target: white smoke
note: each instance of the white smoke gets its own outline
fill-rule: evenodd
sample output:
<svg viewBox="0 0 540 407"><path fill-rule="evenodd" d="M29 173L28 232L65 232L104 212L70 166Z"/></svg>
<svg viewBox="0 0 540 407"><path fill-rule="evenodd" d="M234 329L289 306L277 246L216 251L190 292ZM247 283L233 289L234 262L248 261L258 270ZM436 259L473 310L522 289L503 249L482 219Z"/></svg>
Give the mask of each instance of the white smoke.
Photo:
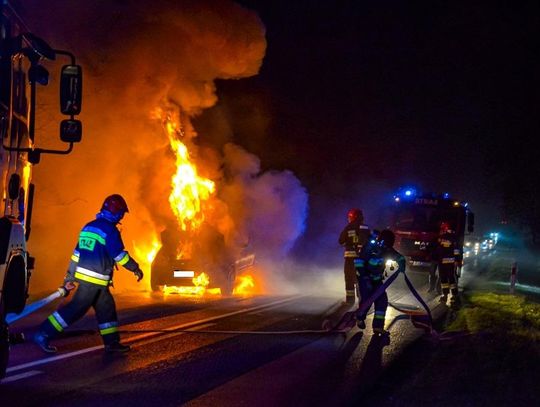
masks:
<svg viewBox="0 0 540 407"><path fill-rule="evenodd" d="M232 144L227 144L224 149L224 164L226 176L225 185L222 189L222 197L234 210L235 222L257 254L267 257L281 258L287 254L296 240L304 231L307 212L308 196L298 179L289 171L271 171L261 172L260 161L255 155L249 153L239 146Z"/></svg>

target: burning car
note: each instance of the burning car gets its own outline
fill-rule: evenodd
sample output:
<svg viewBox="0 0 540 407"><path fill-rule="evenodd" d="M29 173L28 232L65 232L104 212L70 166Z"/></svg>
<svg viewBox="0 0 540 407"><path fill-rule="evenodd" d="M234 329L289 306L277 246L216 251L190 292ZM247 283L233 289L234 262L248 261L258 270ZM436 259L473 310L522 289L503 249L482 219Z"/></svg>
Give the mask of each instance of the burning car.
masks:
<svg viewBox="0 0 540 407"><path fill-rule="evenodd" d="M151 267L151 287L153 291L165 290L183 294L201 295L207 292L213 294L232 295L235 287L237 276L240 272L253 266L255 259L255 254L248 254L236 260L225 243L224 237L214 228L205 222L198 231L186 240L185 233L181 234L176 231L164 231L161 236L163 245L156 255Z"/></svg>

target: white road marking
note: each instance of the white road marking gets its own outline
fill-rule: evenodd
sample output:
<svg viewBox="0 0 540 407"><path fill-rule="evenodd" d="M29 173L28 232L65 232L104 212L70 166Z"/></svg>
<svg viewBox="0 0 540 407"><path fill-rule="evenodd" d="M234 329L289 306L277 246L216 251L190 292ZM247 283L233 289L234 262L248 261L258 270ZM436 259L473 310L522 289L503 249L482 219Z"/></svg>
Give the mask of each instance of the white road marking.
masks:
<svg viewBox="0 0 540 407"><path fill-rule="evenodd" d="M31 367L41 365L76 356L90 352L95 351L93 350L103 349L103 345L98 345L100 346L95 346L64 354L50 357L26 363L8 368L6 371L8 373L15 371L20 370Z"/></svg>
<svg viewBox="0 0 540 407"><path fill-rule="evenodd" d="M155 342L162 341L162 340L181 335L186 334L186 332L181 331L183 332L175 332L163 335L153 338L151 338L141 341L134 345L134 347L137 347L150 344ZM214 323L207 323L209 324L204 324L188 330L191 331L195 332L198 330L205 329L217 325Z"/></svg>
<svg viewBox="0 0 540 407"><path fill-rule="evenodd" d="M160 330L160 332L150 332L135 336L125 340L124 343L131 343L144 338L160 336L159 341L163 336L163 331L170 331L172 333L177 330L186 329L214 321L232 316L251 312L257 310L278 305L282 305L304 297L305 296L295 296L293 297L276 301L266 304L231 312L224 314L185 323ZM9 373L36 366L42 365L88 353L99 349L103 349L103 345L99 345L64 354L53 356L14 366L7 369L6 372Z"/></svg>
<svg viewBox="0 0 540 407"><path fill-rule="evenodd" d="M41 371L36 370L32 370L30 371L11 376L5 377L4 379L0 380L1 383L7 383L16 381L22 379L38 375L44 373Z"/></svg>
<svg viewBox="0 0 540 407"><path fill-rule="evenodd" d="M272 309L280 307L283 304L275 304L273 305L263 309L254 310L247 313L245 314L247 315L251 315L258 314L265 311L272 310ZM300 298L302 297L297 297Z"/></svg>

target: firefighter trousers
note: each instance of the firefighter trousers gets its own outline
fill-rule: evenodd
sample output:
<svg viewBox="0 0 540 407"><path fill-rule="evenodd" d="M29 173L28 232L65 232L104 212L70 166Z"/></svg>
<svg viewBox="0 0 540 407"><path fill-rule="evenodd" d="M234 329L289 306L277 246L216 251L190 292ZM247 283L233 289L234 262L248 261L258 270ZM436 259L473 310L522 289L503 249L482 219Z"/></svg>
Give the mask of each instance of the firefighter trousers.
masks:
<svg viewBox="0 0 540 407"><path fill-rule="evenodd" d="M92 306L94 308L103 342L106 345L119 341L118 322L115 303L112 295L107 287L100 287L95 285L80 283L72 299L69 303L53 313L41 324L40 329L48 338L52 339L60 333L70 325L83 317Z"/></svg>
<svg viewBox="0 0 540 407"><path fill-rule="evenodd" d="M456 268L455 263L444 263L440 262L438 265L439 277L440 278L442 294L447 296L451 291L452 295L457 295L458 291L457 289L456 272Z"/></svg>
<svg viewBox="0 0 540 407"><path fill-rule="evenodd" d="M388 297L386 291L384 291L375 299L374 304L375 309L372 327L384 329L386 310L388 306ZM379 280L374 280L369 276L360 276L358 279L361 298L367 300L383 283L382 278ZM366 309L362 315L357 314L357 319L361 321L365 320L369 309Z"/></svg>
<svg viewBox="0 0 540 407"><path fill-rule="evenodd" d="M360 296L357 290L357 281L356 270L354 264L354 257L344 257L344 274L345 284L346 298L347 302L351 302L354 303L356 299L356 296L360 297Z"/></svg>

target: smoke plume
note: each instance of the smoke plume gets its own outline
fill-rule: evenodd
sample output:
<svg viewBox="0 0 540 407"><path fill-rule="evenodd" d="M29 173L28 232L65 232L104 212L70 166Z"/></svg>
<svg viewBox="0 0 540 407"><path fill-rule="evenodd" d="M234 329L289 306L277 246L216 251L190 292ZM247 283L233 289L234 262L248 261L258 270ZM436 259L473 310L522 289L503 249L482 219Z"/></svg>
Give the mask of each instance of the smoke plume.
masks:
<svg viewBox="0 0 540 407"><path fill-rule="evenodd" d="M307 209L307 194L291 172L261 172L259 159L238 146L229 144L221 151L198 147L197 133L191 122L193 117L217 102L215 79L239 79L257 74L265 53L266 45L264 25L256 14L229 0L161 0L150 2L142 0L118 1L93 0L82 3L63 0L47 1L47 8L39 0L22 0L23 15L30 29L54 47L73 51L84 71L83 140L68 157L44 156L33 174L36 192L30 249L37 260L32 289L36 291L57 286L62 280L80 228L95 216L105 196L118 192L126 198L130 212L122 223L124 241L130 253L138 246L147 244L174 220L168 206L169 185L175 162L162 124L153 114L156 108L168 109L179 117L188 146L201 174L217 182L217 191L212 206L214 226L224 234L231 248L250 246L261 252L284 256L302 232ZM36 138L36 146L63 148L57 140L58 113L57 88L40 88L38 94L39 111ZM114 280L120 288L134 285L133 277L121 270ZM51 82L55 83L59 74L51 67Z"/></svg>

